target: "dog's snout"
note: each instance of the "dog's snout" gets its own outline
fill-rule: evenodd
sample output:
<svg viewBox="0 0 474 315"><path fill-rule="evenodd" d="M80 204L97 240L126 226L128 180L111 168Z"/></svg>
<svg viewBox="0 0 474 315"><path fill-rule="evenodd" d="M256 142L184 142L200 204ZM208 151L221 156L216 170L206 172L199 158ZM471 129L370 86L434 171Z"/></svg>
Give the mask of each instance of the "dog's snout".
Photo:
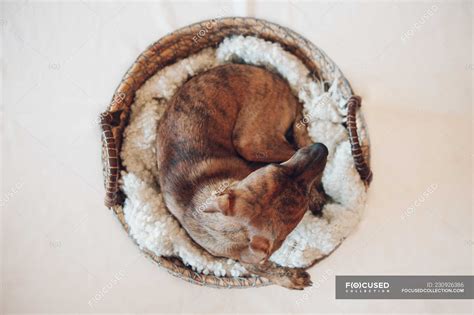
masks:
<svg viewBox="0 0 474 315"><path fill-rule="evenodd" d="M325 158L328 156L328 150L326 146L324 144L320 143L315 143L308 147L309 153L311 156L311 158L318 160Z"/></svg>
<svg viewBox="0 0 474 315"><path fill-rule="evenodd" d="M300 178L309 183L319 174L323 171L326 164L328 153L328 149L324 144L320 143L316 143L309 146L303 148L297 151L291 159L281 164L283 166L287 169L288 174L291 176Z"/></svg>
<svg viewBox="0 0 474 315"><path fill-rule="evenodd" d="M289 160L281 164L289 167L302 170L313 165L318 162L325 161L328 155L328 149L324 144L320 143L316 143L309 146L302 148L296 152L294 156Z"/></svg>

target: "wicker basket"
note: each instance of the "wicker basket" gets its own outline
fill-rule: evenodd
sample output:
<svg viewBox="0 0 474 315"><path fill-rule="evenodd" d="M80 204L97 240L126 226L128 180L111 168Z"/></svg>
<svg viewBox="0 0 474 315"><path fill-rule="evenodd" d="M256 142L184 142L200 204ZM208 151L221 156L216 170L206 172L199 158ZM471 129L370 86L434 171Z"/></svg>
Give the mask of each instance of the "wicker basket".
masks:
<svg viewBox="0 0 474 315"><path fill-rule="evenodd" d="M147 48L132 65L123 78L114 95L107 111L101 114L102 142L102 157L106 192L105 205L113 211L128 233L128 227L124 219L122 208L124 197L119 186L120 171L124 169L120 160L120 153L122 142L122 135L129 119L130 107L134 100L135 94L145 81L161 69L205 48L217 46L225 38L232 35L246 35L258 37L268 41L280 43L283 48L298 57L310 71L315 78L324 78L325 72L334 70L335 66L333 62L323 54L324 60L315 61L315 56L321 57L322 52L311 43L294 32L288 29L266 21L252 18L224 18L201 22L182 28L164 37ZM160 257L148 251L144 251L146 255L159 265L165 268L172 274L192 283L214 287L237 288L261 286L271 284L270 280L260 277L253 276L247 277L221 277L201 274L184 265L180 259L175 257ZM355 165L363 181L368 185L372 176L368 163L368 146L361 148L357 134L356 117L357 110L360 105L360 98L352 96L348 101L347 129L349 133ZM352 91L348 82L343 78L348 94L352 95ZM323 65L329 68L322 71L315 64Z"/></svg>

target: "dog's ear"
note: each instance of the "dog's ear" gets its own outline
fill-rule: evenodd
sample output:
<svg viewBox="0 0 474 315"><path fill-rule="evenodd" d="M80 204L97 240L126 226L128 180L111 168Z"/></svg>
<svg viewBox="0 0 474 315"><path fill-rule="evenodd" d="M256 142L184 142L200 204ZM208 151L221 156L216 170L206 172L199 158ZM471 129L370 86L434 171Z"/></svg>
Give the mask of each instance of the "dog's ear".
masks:
<svg viewBox="0 0 474 315"><path fill-rule="evenodd" d="M216 196L210 201L208 206L203 210L203 212L210 213L219 212L223 214L223 215L230 216L234 214L234 195L230 192L225 192Z"/></svg>

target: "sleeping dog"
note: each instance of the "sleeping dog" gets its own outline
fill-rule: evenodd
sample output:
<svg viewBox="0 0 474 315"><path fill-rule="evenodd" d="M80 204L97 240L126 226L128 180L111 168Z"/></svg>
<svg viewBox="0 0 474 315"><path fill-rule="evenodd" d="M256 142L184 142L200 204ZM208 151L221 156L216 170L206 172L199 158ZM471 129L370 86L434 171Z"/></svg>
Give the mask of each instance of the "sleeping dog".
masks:
<svg viewBox="0 0 474 315"><path fill-rule="evenodd" d="M217 67L193 77L180 88L170 101L167 108L158 125L157 142L157 156L160 184L166 205L194 241L213 255L239 260L249 272L268 278L275 284L294 289L301 289L311 284L309 275L302 269L282 268L267 260L281 245L287 236L300 222L308 208L317 214L324 204L324 194L319 187L328 152L323 143L312 144L305 128L301 126L301 106L284 80L272 72L255 66L235 64L230 64Z"/></svg>

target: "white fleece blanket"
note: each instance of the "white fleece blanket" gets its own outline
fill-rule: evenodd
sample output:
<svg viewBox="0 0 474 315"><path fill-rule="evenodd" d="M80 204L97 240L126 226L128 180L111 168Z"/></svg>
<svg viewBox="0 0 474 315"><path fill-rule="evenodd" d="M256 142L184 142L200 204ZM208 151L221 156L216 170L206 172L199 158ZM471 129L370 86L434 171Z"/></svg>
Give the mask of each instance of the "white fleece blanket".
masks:
<svg viewBox="0 0 474 315"><path fill-rule="evenodd" d="M325 143L329 150L328 162L322 180L326 193L333 199L324 206L322 217L316 217L308 211L300 223L270 259L280 265L292 267L306 267L332 252L357 224L365 205L366 195L365 187L354 167L347 131L343 125L346 113L344 106L348 97L346 82L335 65L332 73L324 73L325 66L321 65L324 79L331 78L330 88L324 92L322 83L312 80L307 69L301 61L277 44L253 37L238 36L225 39L216 49L209 48L165 68L154 75L138 90L132 109L130 123L126 129L121 156L127 171L122 174L122 188L127 197L123 209L132 236L141 247L163 256L178 256L196 271L206 274L241 276L248 273L238 262L229 259L215 258L194 244L179 223L166 209L157 182L155 142L157 122L163 113L166 103L188 78L213 67L238 60L249 64L262 65L286 78L294 93L304 105L304 120L313 141ZM365 129L358 128L362 143L368 141ZM321 51L321 60L331 62Z"/></svg>

